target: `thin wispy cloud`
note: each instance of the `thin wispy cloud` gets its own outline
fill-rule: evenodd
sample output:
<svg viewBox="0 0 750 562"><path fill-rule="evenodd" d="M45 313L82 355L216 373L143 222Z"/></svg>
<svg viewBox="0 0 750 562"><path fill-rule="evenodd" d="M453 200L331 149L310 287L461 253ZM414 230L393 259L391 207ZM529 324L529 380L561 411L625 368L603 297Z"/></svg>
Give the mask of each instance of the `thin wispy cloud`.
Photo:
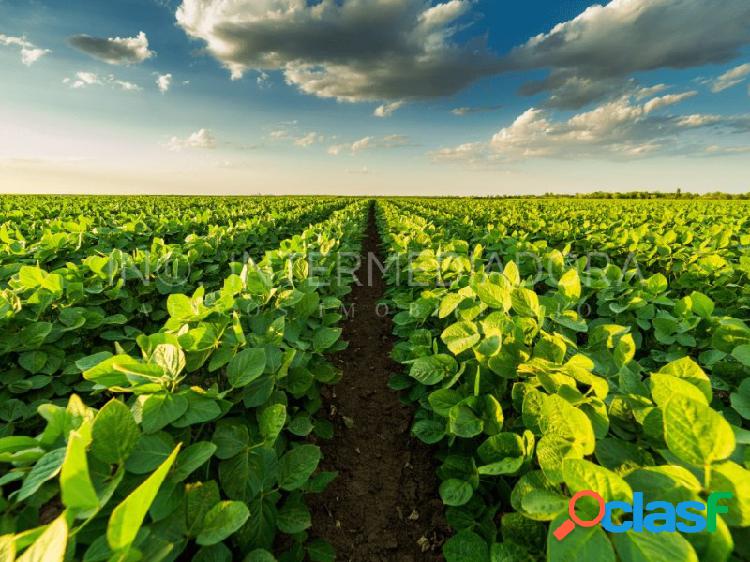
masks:
<svg viewBox="0 0 750 562"><path fill-rule="evenodd" d="M107 86L125 91L134 92L138 92L142 90L140 86L132 82L118 79L112 74L102 76L92 72L79 71L72 77L67 77L63 79L63 83L73 89L82 89L94 86Z"/></svg>
<svg viewBox="0 0 750 562"><path fill-rule="evenodd" d="M51 52L52 50L40 48L24 37L11 36L0 34L0 46L16 48L19 50L22 64L27 66L31 66L43 57Z"/></svg>

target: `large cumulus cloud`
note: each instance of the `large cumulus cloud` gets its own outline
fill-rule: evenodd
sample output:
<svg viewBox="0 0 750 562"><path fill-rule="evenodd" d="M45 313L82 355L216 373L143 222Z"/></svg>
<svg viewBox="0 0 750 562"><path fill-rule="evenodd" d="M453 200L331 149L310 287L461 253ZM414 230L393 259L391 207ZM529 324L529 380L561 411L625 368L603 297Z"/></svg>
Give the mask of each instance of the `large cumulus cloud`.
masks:
<svg viewBox="0 0 750 562"><path fill-rule="evenodd" d="M283 71L287 81L308 94L348 101L402 100L451 95L483 76L497 72L501 66L497 58L490 54L481 42L470 45L458 44L454 37L462 17L470 11L472 0L451 0L434 5L424 0L324 0L313 6L302 0L184 0L176 12L177 22L190 36L205 41L207 50L238 78L250 69Z"/></svg>
<svg viewBox="0 0 750 562"><path fill-rule="evenodd" d="M556 25L548 32L534 37L512 51L504 60L508 65L519 70L546 68L551 70L549 77L541 81L528 84L521 93L534 94L547 91L551 94L549 105L564 108L577 108L610 95L621 95L633 86L628 77L637 72L665 68L682 69L729 61L740 55L742 47L750 43L750 2L746 0L613 0L607 4L592 6L573 19Z"/></svg>

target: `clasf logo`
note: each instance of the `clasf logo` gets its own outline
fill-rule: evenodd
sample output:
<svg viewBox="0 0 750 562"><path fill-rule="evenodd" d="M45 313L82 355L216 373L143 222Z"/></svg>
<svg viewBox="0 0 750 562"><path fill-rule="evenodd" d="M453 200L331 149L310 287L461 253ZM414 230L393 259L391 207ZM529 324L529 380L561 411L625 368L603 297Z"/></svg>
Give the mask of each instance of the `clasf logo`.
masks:
<svg viewBox="0 0 750 562"><path fill-rule="evenodd" d="M644 509L644 500L642 491L633 493L633 503L618 501L606 502L596 491L584 490L574 495L569 502L568 510L569 518L552 533L558 541L563 540L577 525L585 528L589 528L599 524L609 533L624 533L628 531L641 532L646 531L655 533L666 532L698 533L703 531L716 532L717 514L728 513L728 506L718 504L721 500L733 498L733 494L729 492L715 492L710 494L706 502L686 501L675 504L664 501L653 501L646 504ZM575 511L577 502L584 497L590 497L597 503L599 509L596 517L590 520L582 520ZM615 510L632 515L632 519L616 523L611 517Z"/></svg>

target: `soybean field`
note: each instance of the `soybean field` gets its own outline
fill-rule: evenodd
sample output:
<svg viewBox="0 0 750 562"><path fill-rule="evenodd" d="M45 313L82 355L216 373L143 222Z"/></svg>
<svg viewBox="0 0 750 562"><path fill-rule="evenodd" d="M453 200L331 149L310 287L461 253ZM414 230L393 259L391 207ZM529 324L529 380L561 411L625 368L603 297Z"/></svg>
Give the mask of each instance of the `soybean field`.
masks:
<svg viewBox="0 0 750 562"><path fill-rule="evenodd" d="M0 561L235 561L258 562L400 561L503 562L595 560L605 562L750 561L750 204L738 201L683 200L358 198L332 197L147 197L1 196L0 209Z"/></svg>

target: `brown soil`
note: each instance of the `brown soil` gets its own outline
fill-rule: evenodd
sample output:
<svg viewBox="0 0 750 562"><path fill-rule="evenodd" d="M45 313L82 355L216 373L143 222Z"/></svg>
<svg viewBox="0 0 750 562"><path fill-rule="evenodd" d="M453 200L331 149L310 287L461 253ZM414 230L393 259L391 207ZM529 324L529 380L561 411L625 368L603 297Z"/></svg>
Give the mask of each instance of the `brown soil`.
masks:
<svg viewBox="0 0 750 562"><path fill-rule="evenodd" d="M343 323L343 338L350 343L348 348L332 358L344 372L343 380L334 388L324 392L330 420L335 424L335 438L321 443L324 455L323 470L338 470L339 476L323 494L308 498L313 510L313 534L330 542L336 548L338 562L421 562L442 560L440 553L446 530L438 493L432 451L410 435L412 410L400 402L397 394L386 386L389 376L402 368L388 357L394 341L389 317L378 317L377 306L386 286L377 266L373 266L372 283L368 287L367 258L369 252L380 256L379 239L372 207L369 212L369 222L362 250L362 266L357 274L362 286L355 284L347 306L352 308Z"/></svg>

